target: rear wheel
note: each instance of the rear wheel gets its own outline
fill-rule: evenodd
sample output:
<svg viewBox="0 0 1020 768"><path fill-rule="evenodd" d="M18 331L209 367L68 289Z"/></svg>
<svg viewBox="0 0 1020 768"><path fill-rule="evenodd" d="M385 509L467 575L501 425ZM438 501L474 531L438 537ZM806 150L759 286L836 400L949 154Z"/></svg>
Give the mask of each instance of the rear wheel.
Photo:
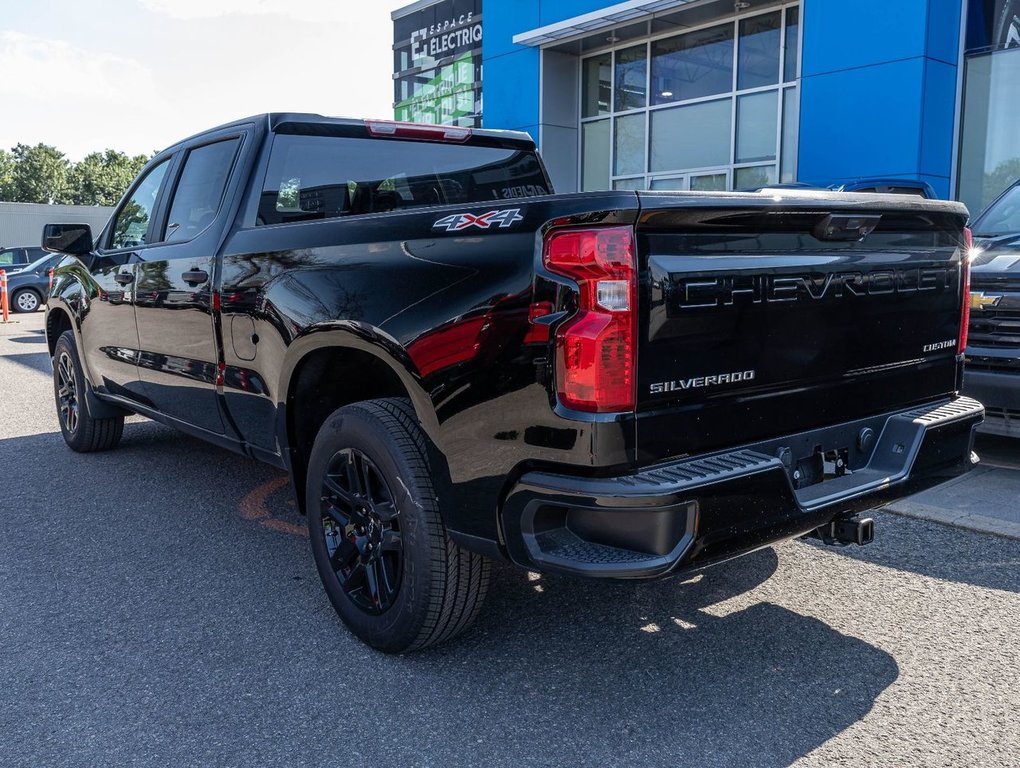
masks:
<svg viewBox="0 0 1020 768"><path fill-rule="evenodd" d="M54 391L61 432L68 446L78 452L93 452L111 449L119 443L123 432L124 416L99 419L90 417L85 399L87 383L83 374L72 330L61 334L56 343L53 361Z"/></svg>
<svg viewBox="0 0 1020 768"><path fill-rule="evenodd" d="M325 421L316 438L309 463L307 503L312 551L321 580L333 606L348 628L364 642L382 651L394 653L416 650L450 639L468 627L480 608L488 585L489 561L460 548L449 539L441 518L429 466L426 439L408 400L380 399L340 408Z"/></svg>
<svg viewBox="0 0 1020 768"><path fill-rule="evenodd" d="M37 311L41 305L41 297L35 291L26 288L15 292L11 298L12 305L15 312L28 313Z"/></svg>

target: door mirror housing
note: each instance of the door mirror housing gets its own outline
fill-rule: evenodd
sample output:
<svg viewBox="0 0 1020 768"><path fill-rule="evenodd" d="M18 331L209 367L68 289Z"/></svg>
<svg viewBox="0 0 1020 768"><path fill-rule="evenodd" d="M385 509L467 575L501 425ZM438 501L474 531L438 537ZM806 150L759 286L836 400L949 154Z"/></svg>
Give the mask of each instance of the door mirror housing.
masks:
<svg viewBox="0 0 1020 768"><path fill-rule="evenodd" d="M92 252L94 248L94 242L90 226L86 224L46 224L43 229L42 248L51 252L82 256Z"/></svg>

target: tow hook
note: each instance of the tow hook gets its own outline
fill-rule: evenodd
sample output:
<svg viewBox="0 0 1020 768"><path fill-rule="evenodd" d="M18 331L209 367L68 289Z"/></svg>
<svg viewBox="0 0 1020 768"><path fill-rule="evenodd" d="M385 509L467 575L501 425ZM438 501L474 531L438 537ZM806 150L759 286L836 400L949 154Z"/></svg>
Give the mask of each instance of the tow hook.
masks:
<svg viewBox="0 0 1020 768"><path fill-rule="evenodd" d="M874 539L874 521L870 518L859 518L855 516L847 518L838 519L816 529L810 536L817 538L827 545L842 546L850 544L864 545L872 543Z"/></svg>

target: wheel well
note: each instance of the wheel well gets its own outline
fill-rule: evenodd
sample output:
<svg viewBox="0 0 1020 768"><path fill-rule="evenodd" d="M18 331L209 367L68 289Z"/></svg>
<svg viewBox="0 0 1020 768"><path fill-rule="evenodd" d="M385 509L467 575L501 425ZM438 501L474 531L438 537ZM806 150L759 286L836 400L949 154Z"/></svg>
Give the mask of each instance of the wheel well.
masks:
<svg viewBox="0 0 1020 768"><path fill-rule="evenodd" d="M64 331L72 330L72 326L70 318L67 313L62 310L57 309L53 309L49 311L46 322L46 334L48 346L51 358L55 353L55 347L57 340Z"/></svg>
<svg viewBox="0 0 1020 768"><path fill-rule="evenodd" d="M334 348L315 351L302 360L292 377L287 397L287 437L290 450L291 468L299 508L304 513L307 464L315 438L321 426L329 415L339 408L356 402L378 398L409 396L398 375L384 362L370 353L353 349Z"/></svg>

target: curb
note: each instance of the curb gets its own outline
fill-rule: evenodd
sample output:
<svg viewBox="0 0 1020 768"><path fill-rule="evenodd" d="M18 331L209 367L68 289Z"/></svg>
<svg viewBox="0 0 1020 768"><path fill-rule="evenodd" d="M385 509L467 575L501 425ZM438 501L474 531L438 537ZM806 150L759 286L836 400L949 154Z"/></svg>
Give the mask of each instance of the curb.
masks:
<svg viewBox="0 0 1020 768"><path fill-rule="evenodd" d="M885 511L907 517L926 520L958 528L1020 540L1020 523L973 513L965 513L908 500L901 500L881 508Z"/></svg>

